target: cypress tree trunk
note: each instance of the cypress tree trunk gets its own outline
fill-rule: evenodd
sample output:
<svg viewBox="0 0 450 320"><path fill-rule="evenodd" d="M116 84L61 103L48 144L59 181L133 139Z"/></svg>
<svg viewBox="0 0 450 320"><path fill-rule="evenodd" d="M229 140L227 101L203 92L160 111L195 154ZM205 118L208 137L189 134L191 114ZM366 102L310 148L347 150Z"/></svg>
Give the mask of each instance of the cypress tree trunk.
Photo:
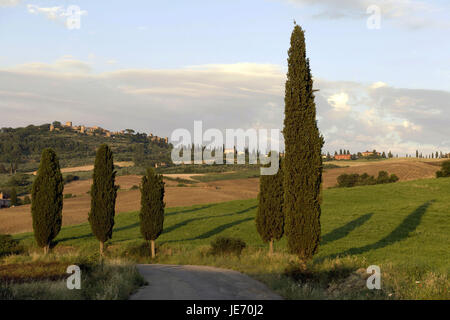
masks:
<svg viewBox="0 0 450 320"><path fill-rule="evenodd" d="M99 244L99 246L100 256L102 256L103 258L104 254L104 242L100 241Z"/></svg>
<svg viewBox="0 0 450 320"><path fill-rule="evenodd" d="M96 156L93 177L93 184L91 188L91 208L88 219L93 233L100 242L100 254L103 255L104 243L112 237L114 223L115 209L115 205L117 194L117 187L115 184L115 177L116 173L114 169L113 155L111 150L105 143L99 147Z"/></svg>
<svg viewBox="0 0 450 320"><path fill-rule="evenodd" d="M164 215L164 210L165 206L164 199L164 184L162 175L155 174L154 170L150 168L142 179L141 186L141 210L139 215L140 219L140 225L141 233L146 241L150 242L151 257L155 258L155 241L163 231Z"/></svg>
<svg viewBox="0 0 450 320"><path fill-rule="evenodd" d="M320 195L322 176L322 162L321 151L323 144L323 139L318 130L316 119L316 109L314 100L313 85L309 62L306 56L304 32L299 26L295 25L291 38L291 46L288 53L288 70L285 95L285 104L284 135L286 152L285 153L284 167L285 171L284 180L285 196L284 200L286 224L285 229L288 239L288 248L290 252L296 254L303 260L311 259L318 249L321 229L320 222L321 209L320 204Z"/></svg>
<svg viewBox="0 0 450 320"><path fill-rule="evenodd" d="M279 169L276 175L262 175L260 178L260 190L258 196L258 208L255 221L258 232L264 242L269 242L269 254L272 254L273 250L273 241L281 239L284 232L284 219L283 204L284 200L283 181L283 174L282 163L280 159Z"/></svg>
<svg viewBox="0 0 450 320"><path fill-rule="evenodd" d="M45 149L42 154L41 160L37 175L32 187L32 201L31 210L33 223L34 237L39 247L43 248L46 255L49 251L51 242L58 234L61 228L62 222L63 196L64 183L60 169L58 157L52 149Z"/></svg>
<svg viewBox="0 0 450 320"><path fill-rule="evenodd" d="M155 253L155 240L151 240L151 254L152 258L154 258L156 254Z"/></svg>

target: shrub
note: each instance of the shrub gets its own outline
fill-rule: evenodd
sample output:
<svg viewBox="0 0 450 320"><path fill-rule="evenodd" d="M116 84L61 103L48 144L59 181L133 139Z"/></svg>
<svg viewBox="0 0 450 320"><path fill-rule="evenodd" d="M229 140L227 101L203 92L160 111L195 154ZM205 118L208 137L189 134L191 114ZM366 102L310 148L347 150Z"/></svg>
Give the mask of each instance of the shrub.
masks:
<svg viewBox="0 0 450 320"><path fill-rule="evenodd" d="M237 238L223 237L219 237L217 238L211 242L211 248L210 253L213 255L236 254L235 255L239 256L242 252L242 250L246 247L246 243L242 240Z"/></svg>
<svg viewBox="0 0 450 320"><path fill-rule="evenodd" d="M18 240L13 239L11 235L1 235L0 233L0 257L5 255L18 254L22 252L23 252L23 248L20 244Z"/></svg>
<svg viewBox="0 0 450 320"><path fill-rule="evenodd" d="M393 174L391 174L390 179L390 183L394 183L398 181L399 179L397 175Z"/></svg>
<svg viewBox="0 0 450 320"><path fill-rule="evenodd" d="M360 186L380 184L393 183L398 181L399 179L394 173L389 176L388 172L384 171L380 171L377 178L366 173L361 174L363 175L355 174L344 174L340 175L337 179L337 187L349 187Z"/></svg>
<svg viewBox="0 0 450 320"><path fill-rule="evenodd" d="M377 184L383 184L390 183L390 178L388 172L384 171L381 171L378 173Z"/></svg>
<svg viewBox="0 0 450 320"><path fill-rule="evenodd" d="M73 197L74 196L70 193L64 195L64 199L69 199Z"/></svg>
<svg viewBox="0 0 450 320"><path fill-rule="evenodd" d="M74 175L70 174L66 176L64 180L64 184L70 183L70 182L79 180L79 176Z"/></svg>
<svg viewBox="0 0 450 320"><path fill-rule="evenodd" d="M445 160L442 164L442 167L440 171L436 172L436 176L437 178L446 177L450 177L450 160L446 161Z"/></svg>
<svg viewBox="0 0 450 320"><path fill-rule="evenodd" d="M136 190L140 188L136 185L133 185L130 190Z"/></svg>

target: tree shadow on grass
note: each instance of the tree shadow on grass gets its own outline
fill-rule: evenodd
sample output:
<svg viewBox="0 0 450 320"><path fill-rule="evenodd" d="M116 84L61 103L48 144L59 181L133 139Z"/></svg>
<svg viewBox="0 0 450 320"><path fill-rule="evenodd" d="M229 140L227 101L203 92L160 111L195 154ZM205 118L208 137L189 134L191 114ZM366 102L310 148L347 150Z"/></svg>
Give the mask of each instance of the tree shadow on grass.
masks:
<svg viewBox="0 0 450 320"><path fill-rule="evenodd" d="M224 224L213 229L198 236L186 239L164 241L163 243L169 243L189 241L204 239L208 238L220 233L225 230L233 227L240 224L254 219L254 217L248 217L243 219ZM253 206L237 212L223 215L219 216L209 216L202 219L211 218L217 218L236 215L240 215L249 211L256 208L258 206ZM186 223L182 222L178 225L175 226L179 227L183 225L180 224L186 225ZM202 218L195 218L197 219L188 219L191 220L201 220ZM166 228L165 232L169 232ZM187 221L190 222L192 221Z"/></svg>
<svg viewBox="0 0 450 320"><path fill-rule="evenodd" d="M345 237L352 231L361 226L365 223L372 217L373 213L369 213L359 217L340 227L335 229L322 237L321 244L321 245L325 245L329 243L340 239Z"/></svg>
<svg viewBox="0 0 450 320"><path fill-rule="evenodd" d="M208 204L210 205L205 205L201 207L196 207L184 210L167 213L165 213L165 216L170 216L184 213L188 213L202 210L210 208L217 205L218 204Z"/></svg>
<svg viewBox="0 0 450 320"><path fill-rule="evenodd" d="M415 231L420 224L421 220L423 216L426 212L429 207L435 200L427 202L420 206L405 218L400 225L399 225L389 234L385 237L375 243L360 247L351 248L341 253L335 254L329 256L324 258L335 258L339 256L354 255L362 254L367 252L373 250L384 248L397 242L404 240L408 238L411 232Z"/></svg>
<svg viewBox="0 0 450 320"><path fill-rule="evenodd" d="M253 217L249 217L247 218L231 222L217 227L213 229L198 236L186 239L170 241L167 242L174 242L191 241L195 240L206 239L220 233L225 230L233 227L240 224L254 219Z"/></svg>
<svg viewBox="0 0 450 320"><path fill-rule="evenodd" d="M194 218L188 219L180 222L170 227L164 229L162 234L165 234L187 225L192 222L202 220L216 218L238 215L243 214L257 208L257 206L253 206L242 210L227 214L210 216ZM93 237L93 233L83 235L64 238L56 240L56 243L64 242L72 240L78 240ZM138 227L140 226L140 222L136 222L122 227L114 228L113 233L113 238L115 232L118 232ZM177 212L172 213L172 214L185 213L192 212L209 208L215 205L213 204L198 208L194 208ZM172 241L165 241L167 242L182 241L186 240L174 240ZM172 215L170 214L166 214L166 215Z"/></svg>
<svg viewBox="0 0 450 320"><path fill-rule="evenodd" d="M171 232L188 224L192 222L201 220L218 218L237 215L240 215L250 211L256 208L258 206L253 206L251 207L250 207L240 211L227 214L218 215L202 217L187 219L167 228L164 228L163 233L164 234Z"/></svg>
<svg viewBox="0 0 450 320"><path fill-rule="evenodd" d="M94 235L91 233L89 234L87 234L78 236L68 237L60 239L56 239L55 241L55 245L59 243L60 243L72 240L76 240L88 238L93 237L94 239Z"/></svg>

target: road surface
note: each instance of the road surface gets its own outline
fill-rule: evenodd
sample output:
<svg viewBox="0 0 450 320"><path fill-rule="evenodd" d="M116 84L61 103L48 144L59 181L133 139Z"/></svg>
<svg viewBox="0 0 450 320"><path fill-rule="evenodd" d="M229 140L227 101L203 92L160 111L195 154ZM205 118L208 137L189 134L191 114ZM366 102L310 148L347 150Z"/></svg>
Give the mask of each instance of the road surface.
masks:
<svg viewBox="0 0 450 320"><path fill-rule="evenodd" d="M130 297L130 300L279 300L283 298L268 289L264 284L236 271L228 270L205 266L193 266L163 265L154 264L150 265L136 265L139 271L149 284L147 286L140 288L138 292Z"/></svg>

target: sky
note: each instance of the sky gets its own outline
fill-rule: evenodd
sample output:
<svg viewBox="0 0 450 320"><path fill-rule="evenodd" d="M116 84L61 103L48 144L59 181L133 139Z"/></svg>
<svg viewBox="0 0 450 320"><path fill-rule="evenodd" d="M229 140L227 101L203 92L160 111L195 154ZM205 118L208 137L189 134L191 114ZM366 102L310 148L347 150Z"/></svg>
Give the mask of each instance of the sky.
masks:
<svg viewBox="0 0 450 320"><path fill-rule="evenodd" d="M376 149L401 155L414 154L416 149L426 152L439 151L450 152L450 2L442 0L317 0L137 1L68 1L0 0L0 127L13 127L72 120L74 124L97 125L111 130L128 129L169 137L176 128L193 129L194 120L202 120L204 128L283 129L284 88L287 68L287 52L294 21L305 30L307 54L310 59L315 88L319 128L325 139L324 152L345 149L355 152ZM69 23L74 13L79 19L79 25Z"/></svg>

